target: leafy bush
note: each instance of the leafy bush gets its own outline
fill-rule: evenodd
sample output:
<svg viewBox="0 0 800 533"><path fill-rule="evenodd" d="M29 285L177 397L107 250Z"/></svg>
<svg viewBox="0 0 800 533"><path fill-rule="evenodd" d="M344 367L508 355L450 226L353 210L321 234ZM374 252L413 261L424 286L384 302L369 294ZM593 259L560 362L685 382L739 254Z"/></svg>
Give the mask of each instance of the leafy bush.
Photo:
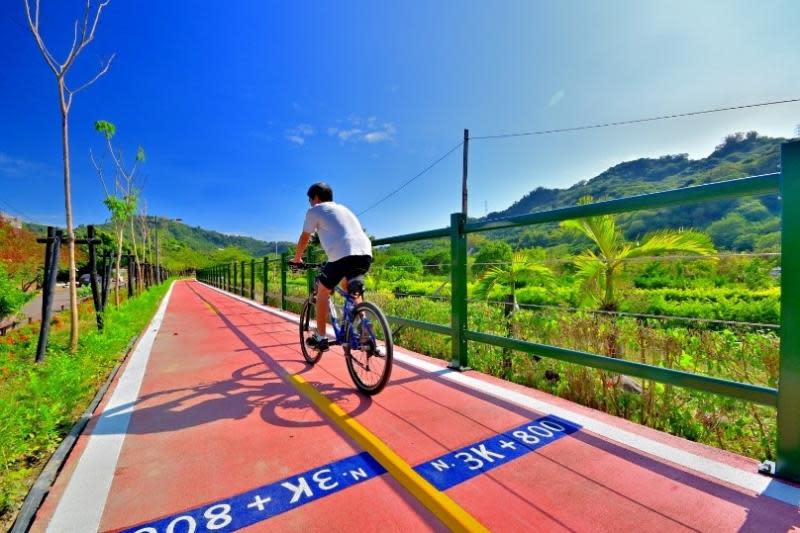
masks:
<svg viewBox="0 0 800 533"><path fill-rule="evenodd" d="M389 257L385 264L385 268L395 270L401 272L418 275L423 273L423 262L415 255L405 252Z"/></svg>
<svg viewBox="0 0 800 533"><path fill-rule="evenodd" d="M0 265L0 319L7 316L17 313L28 300L30 296L18 288L18 283L10 276L2 265Z"/></svg>
<svg viewBox="0 0 800 533"><path fill-rule="evenodd" d="M447 274L450 272L451 252L450 248L447 246L437 246L426 251L422 257L423 267L426 274L439 275Z"/></svg>
<svg viewBox="0 0 800 533"><path fill-rule="evenodd" d="M92 290L90 285L84 285L77 288L77 294L79 298L83 298L92 296Z"/></svg>
<svg viewBox="0 0 800 533"><path fill-rule="evenodd" d="M474 256L474 261L471 269L473 274L478 275L499 264L512 262L513 250L509 244L503 241L488 241L480 247L478 251Z"/></svg>

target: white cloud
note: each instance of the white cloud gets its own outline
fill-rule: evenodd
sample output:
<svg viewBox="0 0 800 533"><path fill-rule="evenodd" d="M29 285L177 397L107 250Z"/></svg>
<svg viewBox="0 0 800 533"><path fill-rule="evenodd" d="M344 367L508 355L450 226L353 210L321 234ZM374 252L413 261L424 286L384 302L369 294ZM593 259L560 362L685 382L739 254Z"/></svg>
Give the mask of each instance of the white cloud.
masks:
<svg viewBox="0 0 800 533"><path fill-rule="evenodd" d="M329 127L327 130L328 135L335 136L342 142L363 142L372 144L389 141L393 141L396 130L392 123L379 123L377 117L371 116L365 119L352 115L345 121L350 124L351 128L347 129L336 127Z"/></svg>
<svg viewBox="0 0 800 533"><path fill-rule="evenodd" d="M388 139L388 134L383 131L374 131L376 132L371 132L364 135L364 140L368 143L376 143L384 141Z"/></svg>
<svg viewBox="0 0 800 533"><path fill-rule="evenodd" d="M300 125L296 126L295 131L302 135L307 136L314 135L315 131L313 127L307 124L298 124Z"/></svg>
<svg viewBox="0 0 800 533"><path fill-rule="evenodd" d="M337 135L340 140L345 141L352 140L350 139L357 140L359 135L362 131L361 129L357 128L346 130L340 130Z"/></svg>
<svg viewBox="0 0 800 533"><path fill-rule="evenodd" d="M300 124L285 131L285 136L287 140L299 146L304 145L307 138L315 134L315 130L314 127L308 124Z"/></svg>

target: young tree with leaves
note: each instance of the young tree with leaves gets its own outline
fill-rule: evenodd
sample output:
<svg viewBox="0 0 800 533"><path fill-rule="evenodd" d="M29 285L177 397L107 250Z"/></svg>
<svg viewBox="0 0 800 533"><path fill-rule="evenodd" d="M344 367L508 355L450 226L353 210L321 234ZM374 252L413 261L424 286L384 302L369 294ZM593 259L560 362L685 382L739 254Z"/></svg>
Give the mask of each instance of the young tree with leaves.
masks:
<svg viewBox="0 0 800 533"><path fill-rule="evenodd" d="M513 317L518 308L516 296L516 289L526 283L534 281L545 287L553 286L554 278L552 271L547 267L532 260L525 251L517 251L512 254L510 261L506 262L494 262L483 274L473 293L476 298L488 299L492 289L498 286L508 287L510 291L504 303L504 313L507 336L513 336ZM511 359L511 351L504 348L502 364L504 377L509 378L512 370Z"/></svg>
<svg viewBox="0 0 800 533"><path fill-rule="evenodd" d="M145 161L144 149L138 147L133 167L129 171L125 168L122 151L116 153L111 141L117 131L114 124L107 121L101 120L95 122L95 130L104 136L108 150L114 162L115 173L113 190L109 188L104 177L103 166L95 160L94 156L90 150L90 157L99 177L106 196L104 203L110 212L117 242L116 265L117 280L121 267L121 260L124 231L130 223L132 248L137 265L139 262L136 248L134 219L138 207L139 191L137 184L137 174L140 164ZM115 303L119 305L119 296L118 283L115 282ZM136 277L141 281L140 271Z"/></svg>

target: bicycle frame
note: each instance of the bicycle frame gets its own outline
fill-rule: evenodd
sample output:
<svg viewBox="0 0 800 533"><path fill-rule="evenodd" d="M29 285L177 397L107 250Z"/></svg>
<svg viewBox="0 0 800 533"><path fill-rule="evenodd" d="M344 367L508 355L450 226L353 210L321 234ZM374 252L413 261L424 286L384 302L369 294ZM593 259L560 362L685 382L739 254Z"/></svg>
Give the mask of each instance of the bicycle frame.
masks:
<svg viewBox="0 0 800 533"><path fill-rule="evenodd" d="M336 343L342 345L345 343L346 333L349 332L350 346L351 349L360 349L360 344L359 339L352 333L353 313L356 303L352 295L342 289L336 285L335 292L341 295L345 299L342 309L342 321L340 325L336 307L331 296L328 301L330 321L334 331L336 339ZM371 339L375 342L375 336L372 326L367 322L366 326ZM315 299L316 297L316 286L315 288Z"/></svg>

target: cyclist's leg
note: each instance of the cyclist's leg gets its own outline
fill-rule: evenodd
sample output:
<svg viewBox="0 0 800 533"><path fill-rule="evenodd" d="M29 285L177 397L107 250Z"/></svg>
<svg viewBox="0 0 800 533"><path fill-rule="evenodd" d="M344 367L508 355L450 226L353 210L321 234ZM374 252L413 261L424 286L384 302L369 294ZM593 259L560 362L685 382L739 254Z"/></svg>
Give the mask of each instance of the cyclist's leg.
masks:
<svg viewBox="0 0 800 533"><path fill-rule="evenodd" d="M353 287L354 293L351 293L356 304L361 303L363 299L364 281L364 277L370 268L372 261L372 256L349 256L348 268L343 281L343 287L345 291L349 292L349 287Z"/></svg>
<svg viewBox="0 0 800 533"><path fill-rule="evenodd" d="M349 293L349 282L347 276L341 280L340 286L345 293ZM361 293L356 294L351 294L356 304L360 303L362 301L362 297Z"/></svg>
<svg viewBox="0 0 800 533"><path fill-rule="evenodd" d="M320 336L326 336L328 313L328 304L331 293L335 287L344 276L343 265L340 261L335 261L326 263L317 279L316 318L317 316L317 331Z"/></svg>
<svg viewBox="0 0 800 533"><path fill-rule="evenodd" d="M316 313L317 333L321 336L326 336L328 308L328 303L331 291L317 280Z"/></svg>

